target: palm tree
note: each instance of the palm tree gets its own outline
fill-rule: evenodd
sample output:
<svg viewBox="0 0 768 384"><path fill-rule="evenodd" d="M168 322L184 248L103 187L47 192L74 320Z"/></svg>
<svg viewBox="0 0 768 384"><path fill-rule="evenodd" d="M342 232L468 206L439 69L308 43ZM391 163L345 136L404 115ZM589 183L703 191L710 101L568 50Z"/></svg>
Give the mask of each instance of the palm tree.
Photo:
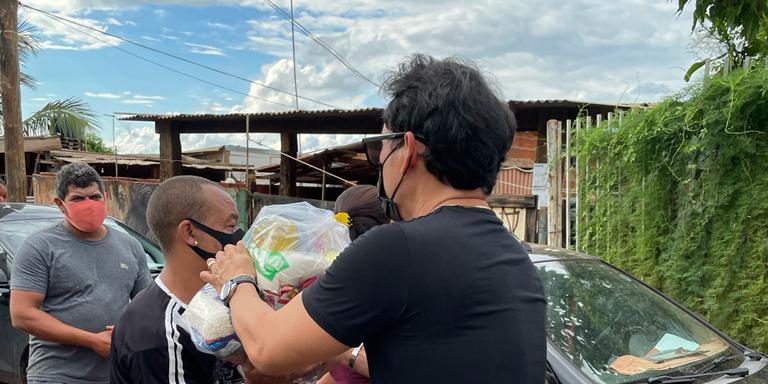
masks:
<svg viewBox="0 0 768 384"><path fill-rule="evenodd" d="M76 97L72 97L64 100L59 100L47 103L43 108L33 114L23 121L24 136L55 135L59 134L63 137L85 140L88 133L98 130L96 115L84 101ZM22 66L29 59L37 55L39 44L33 33L37 30L23 18L18 24L18 34L19 56ZM34 89L36 85L35 79L29 74L22 72L20 76L20 81L23 86ZM0 104L0 119L2 116L2 104ZM0 134L3 133L1 124L0 126Z"/></svg>

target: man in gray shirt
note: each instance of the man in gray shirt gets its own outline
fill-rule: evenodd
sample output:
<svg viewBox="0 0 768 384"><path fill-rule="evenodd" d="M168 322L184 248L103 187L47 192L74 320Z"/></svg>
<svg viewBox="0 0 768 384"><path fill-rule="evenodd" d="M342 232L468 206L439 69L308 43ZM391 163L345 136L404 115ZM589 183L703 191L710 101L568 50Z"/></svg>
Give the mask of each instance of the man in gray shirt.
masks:
<svg viewBox="0 0 768 384"><path fill-rule="evenodd" d="M131 299L151 282L145 255L138 241L126 234L107 228L103 223L107 215L103 181L95 170L86 164L72 164L64 167L57 175L55 201L66 218L63 222L28 237L18 250L11 276L11 316L14 327L30 334L30 355L27 379L29 383L59 383L76 384L109 383L109 354L113 326Z"/></svg>

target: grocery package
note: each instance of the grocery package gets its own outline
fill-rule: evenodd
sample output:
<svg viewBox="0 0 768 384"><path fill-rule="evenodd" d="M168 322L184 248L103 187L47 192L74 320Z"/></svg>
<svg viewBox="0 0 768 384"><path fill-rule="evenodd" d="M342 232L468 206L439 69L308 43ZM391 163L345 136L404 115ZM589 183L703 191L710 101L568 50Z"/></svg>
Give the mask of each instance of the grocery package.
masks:
<svg viewBox="0 0 768 384"><path fill-rule="evenodd" d="M350 244L348 227L338 221L332 212L303 202L292 204L265 206L260 212L243 239L247 249L255 264L257 272L257 283L264 293L266 302L276 309L282 307L318 278L342 250ZM201 352L212 354L223 360L238 363L246 356L231 323L230 310L221 300L213 287L207 284L195 295L182 316L194 343ZM292 381L297 384L313 382L325 371L321 368Z"/></svg>
<svg viewBox="0 0 768 384"><path fill-rule="evenodd" d="M229 309L220 299L213 286L207 284L193 297L182 316L192 339L198 350L205 353L212 354L221 359L235 362L244 355L241 344L235 333L231 322Z"/></svg>
<svg viewBox="0 0 768 384"><path fill-rule="evenodd" d="M247 249L255 263L257 271L257 282L266 295L266 301L276 309L283 306L322 274L340 252L350 244L348 227L337 220L333 212L315 207L305 202L267 206L262 209L243 239Z"/></svg>

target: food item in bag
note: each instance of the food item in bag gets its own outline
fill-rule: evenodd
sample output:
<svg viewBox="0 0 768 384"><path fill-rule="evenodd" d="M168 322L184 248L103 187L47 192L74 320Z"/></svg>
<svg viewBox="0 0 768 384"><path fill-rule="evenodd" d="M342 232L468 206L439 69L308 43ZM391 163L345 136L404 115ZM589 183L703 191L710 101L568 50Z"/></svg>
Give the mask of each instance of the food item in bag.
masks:
<svg viewBox="0 0 768 384"><path fill-rule="evenodd" d="M339 253L350 243L348 227L338 222L333 212L315 207L305 202L299 203L267 206L262 209L244 238L247 250L254 260L257 272L257 282L265 293L267 302L275 308L280 308L293 298L306 286L308 281L313 281L324 272Z"/></svg>
<svg viewBox="0 0 768 384"><path fill-rule="evenodd" d="M235 360L244 354L241 344L231 324L230 311L220 299L214 288L207 283L193 298L182 315L192 339L197 349L203 353L212 354L221 359L236 362Z"/></svg>

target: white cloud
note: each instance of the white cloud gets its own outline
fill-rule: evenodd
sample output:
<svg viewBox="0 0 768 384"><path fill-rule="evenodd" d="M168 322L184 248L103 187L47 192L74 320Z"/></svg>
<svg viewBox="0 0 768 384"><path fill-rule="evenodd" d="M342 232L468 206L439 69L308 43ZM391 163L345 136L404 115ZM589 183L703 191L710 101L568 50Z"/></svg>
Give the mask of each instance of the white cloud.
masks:
<svg viewBox="0 0 768 384"><path fill-rule="evenodd" d="M22 16L29 20L30 24L36 27L41 49L62 50L90 50L99 49L113 45L119 45L121 41L115 38L101 34L83 27L52 19L40 13L31 11L23 11ZM65 14L62 17L77 23L102 31L107 31L108 29L103 23L97 20Z"/></svg>
<svg viewBox="0 0 768 384"><path fill-rule="evenodd" d="M115 140L115 143L119 153L128 154L155 153L155 154L159 153L159 135L156 134L153 126L144 126L142 127L132 127L127 130L123 129L120 130Z"/></svg>
<svg viewBox="0 0 768 384"><path fill-rule="evenodd" d="M138 24L132 21L124 21L125 26L126 25L135 26Z"/></svg>
<svg viewBox="0 0 768 384"><path fill-rule="evenodd" d="M153 11L153 14L157 15L159 17L164 17L167 15L167 11L166 11L162 9L157 9Z"/></svg>
<svg viewBox="0 0 768 384"><path fill-rule="evenodd" d="M125 95L130 95L131 93L130 91L126 91L121 94Z"/></svg>
<svg viewBox="0 0 768 384"><path fill-rule="evenodd" d="M122 26L123 24L123 23L114 18L111 17L104 20L107 24L118 26Z"/></svg>
<svg viewBox="0 0 768 384"><path fill-rule="evenodd" d="M138 94L133 96L134 99L143 100L152 100L154 101L159 100L163 100L166 98L162 96L147 96Z"/></svg>
<svg viewBox="0 0 768 384"><path fill-rule="evenodd" d="M156 134L153 126L142 126L138 127L132 127L118 130L118 134L115 141L119 153L126 154L155 154L159 153L159 135ZM245 146L246 140L245 134L183 134L180 138L183 151L228 144ZM252 134L250 136L252 141L250 145L253 147L260 147L255 142L259 142L273 149L279 149L280 145L280 140L279 135L271 134ZM302 136L302 142L304 142L304 136Z"/></svg>
<svg viewBox="0 0 768 384"><path fill-rule="evenodd" d="M655 100L683 86L681 69L692 61L687 49L690 23L684 21L688 16L676 17L674 4L651 5L646 2L634 0L611 2L584 0L565 2L557 0L542 0L536 3L523 0L514 0L503 3L487 0L471 5L456 0L412 2L401 0L388 1L386 8L371 0L353 1L349 0L321 1L305 3L297 19L334 48L361 72L378 83L404 57L414 52L423 52L439 57L459 55L474 60L497 86L504 99L576 98L607 102ZM384 104L383 100L374 86L358 78L322 48L302 35L296 40L299 94L347 108ZM293 70L290 45L290 23L277 16L250 21L251 31L244 47L280 57L261 69L265 84L286 90L293 90ZM289 104L294 103L291 96L270 91L254 85L249 94ZM248 98L243 100L242 109L250 111L280 110L285 108ZM300 101L302 108L325 108L306 101Z"/></svg>
<svg viewBox="0 0 768 384"><path fill-rule="evenodd" d="M333 47L359 70L377 82L406 56L414 52L423 52L439 57L459 55L476 61L497 85L505 99L575 98L609 102L626 101L651 101L682 88L684 70L693 60L693 55L687 52L690 39L690 11L677 18L674 4L665 1L623 0L612 1L576 0L565 2L558 0L480 0L470 3L458 0L425 0L417 2L402 0L318 0L297 4L297 19ZM138 8L145 4L161 5L222 6L234 5L254 7L267 12L251 13L270 15L250 21L241 42L229 41L225 49L199 44L188 46L194 53L216 55L247 49L274 56L273 60L259 69L257 78L268 85L289 91L293 90L293 68L291 60L290 24L259 0L65 0L28 0L30 4L81 16L86 9ZM322 100L341 107L381 106L385 102L373 86L358 78L322 48L297 31L298 88L301 95ZM230 110L243 111L285 110L289 108L247 98ZM249 94L291 105L293 97L252 85ZM44 38L49 45L77 49L95 42L66 43L61 35ZM165 35L196 36L194 32L163 30ZM326 108L303 100L300 106L305 109ZM210 102L206 108L227 108ZM175 28L191 30L191 25Z"/></svg>
<svg viewBox="0 0 768 384"><path fill-rule="evenodd" d="M143 34L142 39L150 41L157 42L161 41L161 40L150 36L144 35Z"/></svg>
<svg viewBox="0 0 768 384"><path fill-rule="evenodd" d="M207 22L207 24L209 27L221 29L231 31L235 29L233 26L221 23L215 22Z"/></svg>
<svg viewBox="0 0 768 384"><path fill-rule="evenodd" d="M29 99L32 101L39 102L47 102L48 100L48 98L40 97L35 97L37 98L33 98Z"/></svg>
<svg viewBox="0 0 768 384"><path fill-rule="evenodd" d="M178 37L166 34L161 34L160 37L161 37L168 40L179 40L179 38Z"/></svg>
<svg viewBox="0 0 768 384"><path fill-rule="evenodd" d="M93 98L114 99L118 99L122 97L123 96L119 94L109 93L104 93L84 92L85 96L91 97Z"/></svg>
<svg viewBox="0 0 768 384"><path fill-rule="evenodd" d="M188 46L193 48L189 52L206 55L223 56L227 56L222 49L214 46L200 44L190 43L184 43Z"/></svg>
<svg viewBox="0 0 768 384"><path fill-rule="evenodd" d="M152 105L156 102L154 100L134 99L127 99L122 101L123 104L137 104Z"/></svg>

